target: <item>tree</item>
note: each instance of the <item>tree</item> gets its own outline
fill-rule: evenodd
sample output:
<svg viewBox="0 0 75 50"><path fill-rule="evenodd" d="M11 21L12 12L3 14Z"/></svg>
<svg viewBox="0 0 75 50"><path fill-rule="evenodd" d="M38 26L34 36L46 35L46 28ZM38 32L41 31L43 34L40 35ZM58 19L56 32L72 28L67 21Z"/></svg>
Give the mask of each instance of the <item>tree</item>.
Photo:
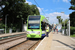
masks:
<svg viewBox="0 0 75 50"><path fill-rule="evenodd" d="M67 26L68 19L65 19L62 23L63 28L64 27L64 23L66 28Z"/></svg>
<svg viewBox="0 0 75 50"><path fill-rule="evenodd" d="M62 23L63 19L61 19L61 16L57 16L57 18L59 22L59 24Z"/></svg>
<svg viewBox="0 0 75 50"><path fill-rule="evenodd" d="M4 5L6 6L3 8L2 9L3 12L2 13L3 17L2 15L3 19L3 23L5 23L5 18L8 13L7 20L7 24L8 28L12 28L12 30L15 26L15 30L17 28L21 29L22 16L23 15L22 11L23 13L23 8L25 8L24 5L25 0L6 0L8 1L3 1L1 2L3 6ZM6 3L7 3L7 4L6 5ZM10 19L10 20L9 21L9 19ZM19 23L18 24L18 22L19 22Z"/></svg>
<svg viewBox="0 0 75 50"><path fill-rule="evenodd" d="M72 6L68 9L70 9L75 10L75 0L71 0L70 2Z"/></svg>
<svg viewBox="0 0 75 50"><path fill-rule="evenodd" d="M25 0L2 0L0 3L0 7L3 5L5 5L5 7L1 9L0 13L1 11L0 16L1 17L3 18L3 22L5 25L5 18L8 13L7 20L7 27L10 28L12 28L15 32L17 28L18 29L22 30L22 25L27 19L28 15L32 15L37 14L35 15L40 15L39 11L36 5L30 5L27 3L25 3Z"/></svg>
<svg viewBox="0 0 75 50"><path fill-rule="evenodd" d="M75 27L75 12L72 12L69 16L70 18L70 22L71 26Z"/></svg>
<svg viewBox="0 0 75 50"><path fill-rule="evenodd" d="M37 14L35 15L40 15L40 14L36 5L30 5L31 13L32 15Z"/></svg>
<svg viewBox="0 0 75 50"><path fill-rule="evenodd" d="M75 27L75 21L74 23L75 19L75 11L73 12L69 15L69 16L71 23L70 21L71 25L71 26ZM75 10L75 0L71 0L70 2L72 6L68 9Z"/></svg>

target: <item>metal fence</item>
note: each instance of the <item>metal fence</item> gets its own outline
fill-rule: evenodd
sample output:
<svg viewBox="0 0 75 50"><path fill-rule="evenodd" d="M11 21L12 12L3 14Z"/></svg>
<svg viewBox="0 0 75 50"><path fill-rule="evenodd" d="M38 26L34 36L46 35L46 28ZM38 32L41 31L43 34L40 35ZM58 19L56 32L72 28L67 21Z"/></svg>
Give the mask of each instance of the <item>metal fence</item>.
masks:
<svg viewBox="0 0 75 50"><path fill-rule="evenodd" d="M0 34L4 34L4 29L0 29Z"/></svg>

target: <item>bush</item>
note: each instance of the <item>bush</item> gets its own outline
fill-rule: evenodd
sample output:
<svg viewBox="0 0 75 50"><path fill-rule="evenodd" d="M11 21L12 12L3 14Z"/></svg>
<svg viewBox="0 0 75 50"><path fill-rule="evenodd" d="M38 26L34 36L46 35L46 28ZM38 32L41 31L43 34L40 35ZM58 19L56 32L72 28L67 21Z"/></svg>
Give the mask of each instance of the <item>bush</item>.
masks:
<svg viewBox="0 0 75 50"><path fill-rule="evenodd" d="M9 29L7 29L6 32L9 33Z"/></svg>
<svg viewBox="0 0 75 50"><path fill-rule="evenodd" d="M63 28L65 32L64 33L66 36L66 31L67 27L65 25L65 29L64 27L63 25L62 30Z"/></svg>
<svg viewBox="0 0 75 50"><path fill-rule="evenodd" d="M70 33L71 35L75 34L75 27L70 27Z"/></svg>
<svg viewBox="0 0 75 50"><path fill-rule="evenodd" d="M64 29L64 27L61 28Z"/></svg>
<svg viewBox="0 0 75 50"><path fill-rule="evenodd" d="M65 29L67 29L67 26L65 26ZM64 29L64 26L61 28Z"/></svg>

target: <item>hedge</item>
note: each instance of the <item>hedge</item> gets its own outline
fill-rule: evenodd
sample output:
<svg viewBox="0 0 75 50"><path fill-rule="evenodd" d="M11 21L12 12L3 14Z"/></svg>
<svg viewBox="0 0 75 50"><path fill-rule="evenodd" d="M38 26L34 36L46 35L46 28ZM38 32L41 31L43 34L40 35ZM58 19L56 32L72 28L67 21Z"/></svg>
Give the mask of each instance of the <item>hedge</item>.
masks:
<svg viewBox="0 0 75 50"><path fill-rule="evenodd" d="M70 27L70 33L71 35L75 34L75 27Z"/></svg>

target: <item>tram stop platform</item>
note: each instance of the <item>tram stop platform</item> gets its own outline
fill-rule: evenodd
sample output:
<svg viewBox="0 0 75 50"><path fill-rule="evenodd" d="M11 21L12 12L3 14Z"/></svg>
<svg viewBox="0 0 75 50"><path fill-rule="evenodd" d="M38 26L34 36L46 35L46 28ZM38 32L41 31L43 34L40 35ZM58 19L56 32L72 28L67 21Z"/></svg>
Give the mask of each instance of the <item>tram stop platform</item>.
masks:
<svg viewBox="0 0 75 50"><path fill-rule="evenodd" d="M53 35L53 32L50 32L49 35L49 37L45 37L35 49L36 50L75 50L75 39L72 38L68 36L63 35L60 33L56 34L58 33L56 31Z"/></svg>

